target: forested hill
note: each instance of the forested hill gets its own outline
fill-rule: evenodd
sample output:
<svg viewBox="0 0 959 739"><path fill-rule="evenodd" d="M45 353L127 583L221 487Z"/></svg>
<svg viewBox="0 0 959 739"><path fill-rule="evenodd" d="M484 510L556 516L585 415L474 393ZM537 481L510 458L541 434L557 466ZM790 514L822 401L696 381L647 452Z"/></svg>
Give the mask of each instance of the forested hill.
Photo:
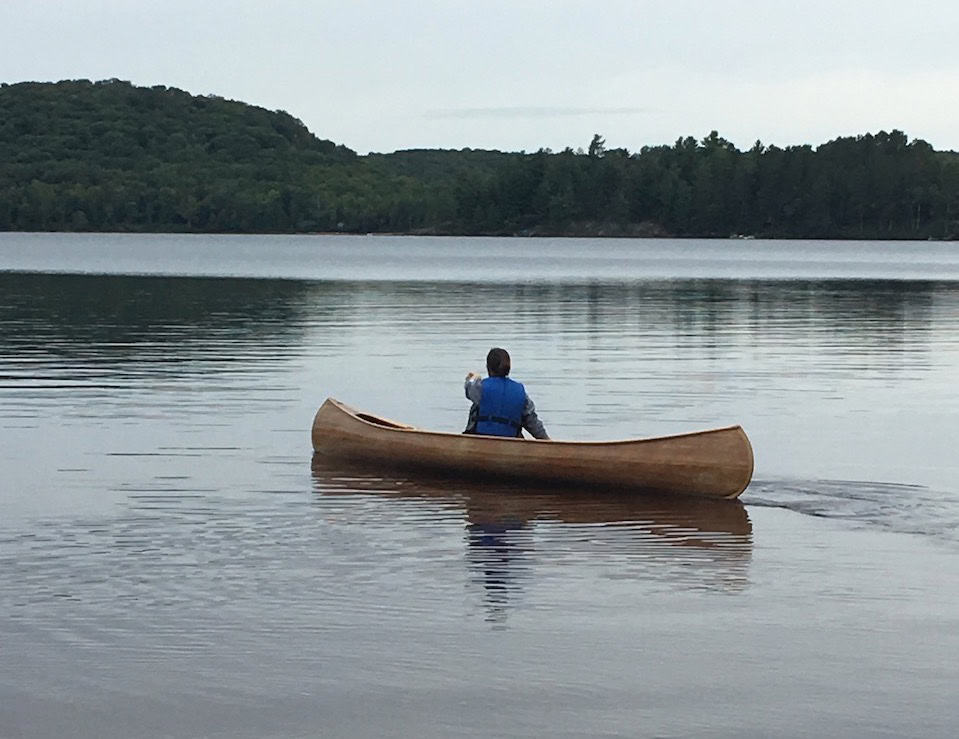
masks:
<svg viewBox="0 0 959 739"><path fill-rule="evenodd" d="M819 146L776 147L759 144L743 152L714 132L702 139L681 138L672 146L645 147L636 153L607 147L596 135L586 149L516 153L474 150L415 150L364 156L313 135L300 121L287 113L165 87L140 88L121 81L79 82L0 84L0 230L185 231L210 232L410 232L414 233L728 236L734 234L779 237L832 238L956 238L959 234L959 154L934 151L928 144L896 131L835 139Z"/></svg>

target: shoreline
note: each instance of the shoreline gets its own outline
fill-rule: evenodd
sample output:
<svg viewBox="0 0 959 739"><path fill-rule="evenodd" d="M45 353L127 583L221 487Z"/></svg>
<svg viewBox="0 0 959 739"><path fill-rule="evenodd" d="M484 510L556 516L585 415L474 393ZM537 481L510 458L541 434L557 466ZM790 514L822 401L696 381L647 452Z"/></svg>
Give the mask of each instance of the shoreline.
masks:
<svg viewBox="0 0 959 739"><path fill-rule="evenodd" d="M873 242L896 243L958 242L959 236L915 238L887 237L889 238L850 236L782 236L739 234L726 236L655 234L638 235L632 234L592 233L576 231L538 232L490 232L458 233L450 231L378 231L374 232L352 231L256 231L144 230L44 230L34 231L0 230L0 239L6 235L33 235L188 236L302 236L395 237L438 238L475 238L520 239L583 239L663 241L667 240L686 241L734 241Z"/></svg>

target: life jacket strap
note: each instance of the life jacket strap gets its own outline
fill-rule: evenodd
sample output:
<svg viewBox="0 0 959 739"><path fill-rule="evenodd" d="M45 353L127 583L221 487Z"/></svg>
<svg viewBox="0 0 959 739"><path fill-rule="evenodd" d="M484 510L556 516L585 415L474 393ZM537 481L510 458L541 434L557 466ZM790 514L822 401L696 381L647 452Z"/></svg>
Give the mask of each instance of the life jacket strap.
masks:
<svg viewBox="0 0 959 739"><path fill-rule="evenodd" d="M487 416L479 416L477 420L479 422L491 422L509 426L518 431L522 428L522 424L514 420L498 416Z"/></svg>

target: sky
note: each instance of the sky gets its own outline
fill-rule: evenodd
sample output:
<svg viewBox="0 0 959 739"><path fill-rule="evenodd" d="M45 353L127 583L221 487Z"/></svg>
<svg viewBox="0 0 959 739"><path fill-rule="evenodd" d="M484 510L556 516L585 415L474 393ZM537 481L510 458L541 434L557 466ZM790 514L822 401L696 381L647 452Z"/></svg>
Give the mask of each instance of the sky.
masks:
<svg viewBox="0 0 959 739"><path fill-rule="evenodd" d="M712 129L744 150L758 140L775 145L820 144L835 138L897 128L940 149L959 150L959 4L953 0L791 0L540 0L297 1L289 0L0 0L0 82L120 79L144 86L161 85L233 99L295 115L316 135L363 153L415 148L475 148L511 151L586 147L595 132L604 136L608 148L670 144L683 135L704 138Z"/></svg>

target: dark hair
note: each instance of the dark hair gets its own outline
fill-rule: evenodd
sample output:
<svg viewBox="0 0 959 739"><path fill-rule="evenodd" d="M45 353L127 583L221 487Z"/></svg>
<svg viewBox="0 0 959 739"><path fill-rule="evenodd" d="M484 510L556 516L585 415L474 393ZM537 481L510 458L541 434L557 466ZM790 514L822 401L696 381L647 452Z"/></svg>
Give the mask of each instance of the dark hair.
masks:
<svg viewBox="0 0 959 739"><path fill-rule="evenodd" d="M494 376L504 377L509 374L511 367L511 363L510 356L506 350L501 348L492 348L487 355L486 364L489 375Z"/></svg>

